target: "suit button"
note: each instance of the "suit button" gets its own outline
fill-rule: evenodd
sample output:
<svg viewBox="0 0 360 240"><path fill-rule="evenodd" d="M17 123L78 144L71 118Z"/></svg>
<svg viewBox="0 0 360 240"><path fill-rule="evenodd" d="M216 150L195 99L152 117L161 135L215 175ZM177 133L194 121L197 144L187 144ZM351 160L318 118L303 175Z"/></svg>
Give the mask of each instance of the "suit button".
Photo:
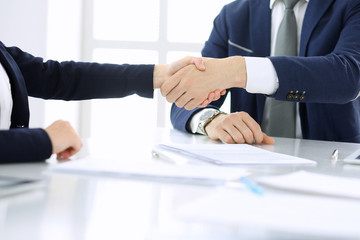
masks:
<svg viewBox="0 0 360 240"><path fill-rule="evenodd" d="M17 128L24 128L26 126L24 125L16 125Z"/></svg>
<svg viewBox="0 0 360 240"><path fill-rule="evenodd" d="M294 95L292 90L291 92L290 90L290 94L289 92L286 97L288 101L289 100L293 100Z"/></svg>
<svg viewBox="0 0 360 240"><path fill-rule="evenodd" d="M297 90L293 97L293 100L298 101L299 101L300 97L300 95L298 91Z"/></svg>
<svg viewBox="0 0 360 240"><path fill-rule="evenodd" d="M300 101L305 100L306 96L306 92L305 91L301 94L300 99Z"/></svg>

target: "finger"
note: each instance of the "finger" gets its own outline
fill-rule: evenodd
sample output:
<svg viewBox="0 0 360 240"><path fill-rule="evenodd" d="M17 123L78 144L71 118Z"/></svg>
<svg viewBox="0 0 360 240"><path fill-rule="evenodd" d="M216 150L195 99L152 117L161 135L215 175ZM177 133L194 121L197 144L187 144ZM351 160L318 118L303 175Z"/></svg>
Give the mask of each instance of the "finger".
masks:
<svg viewBox="0 0 360 240"><path fill-rule="evenodd" d="M207 100L203 100L205 101L198 107L203 108L208 107L206 106L210 103L209 100L205 99Z"/></svg>
<svg viewBox="0 0 360 240"><path fill-rule="evenodd" d="M220 93L221 95L225 95L226 93L226 89L222 90Z"/></svg>
<svg viewBox="0 0 360 240"><path fill-rule="evenodd" d="M244 140L247 144L253 144L254 140L254 136L252 130L242 121L238 121L235 126L241 134Z"/></svg>
<svg viewBox="0 0 360 240"><path fill-rule="evenodd" d="M181 80L180 76L174 75L172 77L167 80L162 84L160 88L162 96L168 96L171 91L178 86Z"/></svg>
<svg viewBox="0 0 360 240"><path fill-rule="evenodd" d="M182 108L191 100L191 96L190 98L186 92L185 93L180 96L180 97L173 101L176 105L177 107Z"/></svg>
<svg viewBox="0 0 360 240"><path fill-rule="evenodd" d="M191 60L190 62L194 64L195 64L196 68L201 71L205 71L205 66L204 62L202 58L192 57L191 56Z"/></svg>
<svg viewBox="0 0 360 240"><path fill-rule="evenodd" d="M245 140L240 130L232 124L226 124L223 126L226 132L232 137L233 141L233 143L237 143L240 144L245 143Z"/></svg>
<svg viewBox="0 0 360 240"><path fill-rule="evenodd" d="M274 144L275 141L274 138L271 137L264 133L263 134L263 139L262 143L267 144Z"/></svg>
<svg viewBox="0 0 360 240"><path fill-rule="evenodd" d="M215 94L213 101L214 101L218 100L221 96L220 97L220 92L221 91L217 90L216 89Z"/></svg>
<svg viewBox="0 0 360 240"><path fill-rule="evenodd" d="M166 96L166 100L171 103L177 102L182 96L186 94L186 89L177 85L174 90L173 88ZM187 102L182 103L184 104Z"/></svg>
<svg viewBox="0 0 360 240"><path fill-rule="evenodd" d="M169 70L170 74L174 74L181 69L186 66L190 64L193 64L191 63L199 60L194 59L191 57L187 56L174 62L170 64Z"/></svg>
<svg viewBox="0 0 360 240"><path fill-rule="evenodd" d="M260 125L249 115L247 114L243 116L243 120L244 122L251 131L256 144L261 144L259 143L263 142L263 134Z"/></svg>
<svg viewBox="0 0 360 240"><path fill-rule="evenodd" d="M235 142L231 134L230 134L226 131L224 130L220 132L219 135L219 139L224 142L228 144L235 144Z"/></svg>
<svg viewBox="0 0 360 240"><path fill-rule="evenodd" d="M68 160L70 156L70 153L66 150L57 154L57 160L64 161L64 160Z"/></svg>
<svg viewBox="0 0 360 240"><path fill-rule="evenodd" d="M184 108L187 110L192 110L199 106L199 103L194 99L192 99L184 105Z"/></svg>
<svg viewBox="0 0 360 240"><path fill-rule="evenodd" d="M213 92L209 94L208 97L208 101L211 102L214 100L216 94Z"/></svg>

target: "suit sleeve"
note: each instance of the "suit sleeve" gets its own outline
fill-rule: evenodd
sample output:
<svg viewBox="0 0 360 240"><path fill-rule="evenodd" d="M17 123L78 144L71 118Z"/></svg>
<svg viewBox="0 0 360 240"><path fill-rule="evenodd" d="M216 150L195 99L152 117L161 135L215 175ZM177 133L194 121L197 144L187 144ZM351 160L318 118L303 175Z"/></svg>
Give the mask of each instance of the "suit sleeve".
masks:
<svg viewBox="0 0 360 240"><path fill-rule="evenodd" d="M279 87L274 96L279 100L285 100L290 91L299 91L299 93L306 92L306 98L302 102L325 103L334 103L341 104L350 102L358 97L360 90L360 5L348 11L344 19L343 26L335 47L331 53L324 56L302 57L270 57L278 76L279 82Z"/></svg>
<svg viewBox="0 0 360 240"><path fill-rule="evenodd" d="M218 58L222 58L227 57L227 36L225 20L226 11L226 7L224 7L218 16L215 18L212 32L202 51L202 56L207 57ZM179 130L184 131L191 133L191 131L188 125L193 115L203 108L196 108L193 110L189 111L184 108L179 108L173 103L171 110L171 120L173 127ZM212 108L219 109L223 103L226 97L226 94L218 100L207 106L207 108Z"/></svg>
<svg viewBox="0 0 360 240"><path fill-rule="evenodd" d="M0 131L0 144L1 148L0 153L0 163L10 163L27 162L42 161L49 158L52 153L52 147L50 139L44 129L32 129L22 128L20 129L16 129L6 130Z"/></svg>
<svg viewBox="0 0 360 240"><path fill-rule="evenodd" d="M42 58L36 57L22 51L14 46L6 49L15 60L24 78L29 95L34 97L46 99L75 100L81 100L101 98L116 98L123 97L134 94L137 94L142 97L153 98L153 73L154 65L136 65L122 64L124 65L90 63L69 61L60 63L56 61L51 60L44 62Z"/></svg>

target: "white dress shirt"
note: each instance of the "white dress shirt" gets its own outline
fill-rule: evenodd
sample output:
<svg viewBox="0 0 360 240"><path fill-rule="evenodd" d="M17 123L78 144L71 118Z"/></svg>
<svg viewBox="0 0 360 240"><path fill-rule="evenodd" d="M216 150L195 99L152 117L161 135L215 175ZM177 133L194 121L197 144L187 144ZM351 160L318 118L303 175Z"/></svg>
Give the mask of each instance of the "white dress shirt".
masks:
<svg viewBox="0 0 360 240"><path fill-rule="evenodd" d="M247 80L246 91L250 93L257 93L271 95L275 93L279 86L278 79L275 69L272 63L268 58L260 57L244 57L247 71ZM275 45L277 32L284 15L285 6L282 0L270 0L270 9L272 9L271 18L271 56L274 56ZM306 10L309 0L300 0L294 7L295 18L296 18L298 29L298 53L299 51L300 41L302 26ZM196 133L200 117L204 111L216 111L213 109L204 109L193 116L190 122L190 128L193 133ZM299 118L297 115L297 137L301 135Z"/></svg>
<svg viewBox="0 0 360 240"><path fill-rule="evenodd" d="M0 130L7 130L10 128L12 108L13 104L11 90L10 82L7 74L0 62Z"/></svg>

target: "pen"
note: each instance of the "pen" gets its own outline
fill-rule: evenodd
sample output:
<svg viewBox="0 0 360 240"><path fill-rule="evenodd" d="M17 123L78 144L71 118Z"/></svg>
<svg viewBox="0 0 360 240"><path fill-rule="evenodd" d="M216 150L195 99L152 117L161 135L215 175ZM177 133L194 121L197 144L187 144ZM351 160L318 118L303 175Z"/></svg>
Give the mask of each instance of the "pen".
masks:
<svg viewBox="0 0 360 240"><path fill-rule="evenodd" d="M258 195L262 196L264 193L264 189L256 183L250 179L246 177L242 177L240 178L240 182L241 182L253 193L257 195Z"/></svg>
<svg viewBox="0 0 360 240"><path fill-rule="evenodd" d="M331 157L332 161L337 161L338 159L338 149L335 149L333 152Z"/></svg>
<svg viewBox="0 0 360 240"><path fill-rule="evenodd" d="M157 159L160 160L162 160L166 162L178 164L184 164L188 161L187 160L182 158L178 156L171 156L171 153L163 153L165 152L160 150L154 149L152 151L152 156Z"/></svg>

